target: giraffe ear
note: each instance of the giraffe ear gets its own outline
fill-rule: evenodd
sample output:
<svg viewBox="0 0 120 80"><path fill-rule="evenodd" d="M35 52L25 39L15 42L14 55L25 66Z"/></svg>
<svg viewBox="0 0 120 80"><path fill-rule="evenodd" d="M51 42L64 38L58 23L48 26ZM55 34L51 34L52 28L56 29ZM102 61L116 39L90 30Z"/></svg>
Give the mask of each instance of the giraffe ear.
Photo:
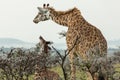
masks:
<svg viewBox="0 0 120 80"><path fill-rule="evenodd" d="M41 39L43 37L41 36L38 38Z"/></svg>
<svg viewBox="0 0 120 80"><path fill-rule="evenodd" d="M41 12L43 12L43 9L41 7L37 7L37 9Z"/></svg>

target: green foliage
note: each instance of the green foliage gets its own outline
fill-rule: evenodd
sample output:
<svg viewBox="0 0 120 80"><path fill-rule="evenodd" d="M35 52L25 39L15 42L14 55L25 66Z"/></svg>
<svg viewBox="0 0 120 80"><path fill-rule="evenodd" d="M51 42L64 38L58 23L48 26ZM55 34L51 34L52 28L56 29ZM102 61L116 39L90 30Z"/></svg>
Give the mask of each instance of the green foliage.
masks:
<svg viewBox="0 0 120 80"><path fill-rule="evenodd" d="M119 63L114 65L114 69L115 73L113 74L113 78L115 78L119 79L120 75L120 64Z"/></svg>
<svg viewBox="0 0 120 80"><path fill-rule="evenodd" d="M33 80L34 78L34 69L33 71L34 67L36 61L37 64L37 62L41 62L41 60L40 61L38 60L43 58L43 57L38 58L37 55L37 54L39 51L39 46L37 46L35 50L36 51L27 50L17 49L17 52L16 50L8 54L10 55L6 56L9 58L5 59L7 60L0 58L0 80L7 80L6 75L7 77L7 73L5 73L5 70L7 70L9 78L11 76L12 76L11 73L13 74L16 78L20 76L21 74L19 74L21 70L22 75L23 79L26 79L27 77L25 76L29 76L28 77L28 80ZM109 70L111 73L110 72L111 78L110 76L109 80L118 79L119 79L120 75L120 57L119 52L115 54L116 55L109 58L108 57L108 62L110 58L111 61L109 62L108 63ZM91 66L91 62L93 61L89 61L88 63L82 63L77 60L75 65L76 65L77 68L76 73L76 79L79 80L92 80L87 78L89 78L87 72L88 68ZM52 63L53 64L49 65L50 67L49 69L59 74L59 75L62 79L63 80L64 80L64 77L63 72L61 66L56 63L56 61L57 63L59 59L58 55L57 57L55 57L56 55L52 56L48 57L50 58L46 58L48 59L48 63ZM67 76L70 77L70 69L67 70L67 71L69 75ZM10 74L10 72L9 67L6 66L10 66L10 69L12 69L12 71ZM68 66L71 64L64 64ZM86 66L88 67L86 70ZM20 80L22 79L18 79L16 80ZM94 68L93 68L94 70L96 69ZM14 78L13 80L15 80Z"/></svg>
<svg viewBox="0 0 120 80"><path fill-rule="evenodd" d="M87 75L86 75L85 71L81 70L77 70L76 74L77 80L86 80L87 79Z"/></svg>
<svg viewBox="0 0 120 80"><path fill-rule="evenodd" d="M120 64L118 64L120 63L116 64L115 63L114 68L120 68Z"/></svg>
<svg viewBox="0 0 120 80"><path fill-rule="evenodd" d="M62 70L60 66L56 66L56 67L51 68L51 70L59 74L59 76L63 79L64 78Z"/></svg>

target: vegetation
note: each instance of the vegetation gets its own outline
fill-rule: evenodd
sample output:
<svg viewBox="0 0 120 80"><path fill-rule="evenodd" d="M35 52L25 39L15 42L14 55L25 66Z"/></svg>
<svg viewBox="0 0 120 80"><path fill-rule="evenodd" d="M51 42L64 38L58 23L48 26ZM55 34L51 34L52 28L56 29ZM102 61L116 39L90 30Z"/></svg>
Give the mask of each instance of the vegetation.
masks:
<svg viewBox="0 0 120 80"><path fill-rule="evenodd" d="M108 80L120 80L120 52L115 52L114 55L108 58L108 70L109 68L108 73L110 79Z"/></svg>
<svg viewBox="0 0 120 80"><path fill-rule="evenodd" d="M70 76L70 68L69 61L67 56L69 53L69 51L65 51L65 53L62 53L56 49L57 48L51 47L54 49L49 51L49 56L44 56L44 52L43 55L40 51L40 47L39 42L36 46L36 48L27 49L21 48L13 48L9 50L11 51L5 51L2 47L0 50L0 80L33 80L34 78L35 69L35 65L39 63L39 64L43 66L40 67L45 67L49 70L56 72L62 79L63 80L69 80ZM91 65L93 62L92 56L88 63L81 61L81 59L80 58L76 58L76 65L77 70L76 74L77 80L92 80L92 76L90 79L90 75L91 77L94 70L96 73L97 66L94 65L94 67ZM115 52L114 55L107 58L107 68L109 69L107 73L108 74L109 80L120 80L120 52ZM100 65L98 64L97 64L95 65ZM89 78L88 76L89 74Z"/></svg>

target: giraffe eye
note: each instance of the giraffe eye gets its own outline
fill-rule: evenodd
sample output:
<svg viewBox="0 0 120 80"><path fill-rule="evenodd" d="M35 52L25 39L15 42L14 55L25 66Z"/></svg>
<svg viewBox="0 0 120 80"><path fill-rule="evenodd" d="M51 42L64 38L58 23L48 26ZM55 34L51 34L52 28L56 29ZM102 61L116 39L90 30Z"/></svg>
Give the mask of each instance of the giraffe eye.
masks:
<svg viewBox="0 0 120 80"><path fill-rule="evenodd" d="M42 14L40 11L38 14Z"/></svg>
<svg viewBox="0 0 120 80"><path fill-rule="evenodd" d="M46 13L49 11L44 11Z"/></svg>

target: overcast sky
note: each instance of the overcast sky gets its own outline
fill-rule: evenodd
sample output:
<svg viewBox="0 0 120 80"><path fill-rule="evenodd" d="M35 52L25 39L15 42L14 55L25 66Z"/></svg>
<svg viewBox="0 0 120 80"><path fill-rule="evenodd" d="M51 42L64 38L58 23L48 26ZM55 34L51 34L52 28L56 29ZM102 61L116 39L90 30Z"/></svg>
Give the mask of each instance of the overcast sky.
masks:
<svg viewBox="0 0 120 80"><path fill-rule="evenodd" d="M0 38L7 37L12 38L16 38L21 40L30 42L34 42L34 43L38 41L38 37L41 35L47 39L57 43L61 43L65 42L65 38L61 39L59 39L59 37L58 33L62 31L63 30L67 30L67 27L64 27L57 24L50 20L48 21L42 22L38 24L34 24L33 21L34 17L36 16L38 12L37 8L38 6L42 6L43 3L48 3L57 10L61 10L63 11L76 7L80 10L85 19L89 22L94 25L101 30L103 34L106 38L108 40L116 40L120 39L120 0L1 0L0 3Z"/></svg>

